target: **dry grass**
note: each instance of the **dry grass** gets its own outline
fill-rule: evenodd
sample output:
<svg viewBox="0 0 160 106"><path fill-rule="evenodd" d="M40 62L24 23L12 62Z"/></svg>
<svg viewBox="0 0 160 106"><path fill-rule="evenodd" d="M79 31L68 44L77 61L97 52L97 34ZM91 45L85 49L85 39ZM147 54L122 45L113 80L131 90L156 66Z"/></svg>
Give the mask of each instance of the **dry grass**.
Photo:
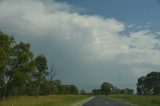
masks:
<svg viewBox="0 0 160 106"><path fill-rule="evenodd" d="M12 106L13 103L13 106L70 106L76 103L89 97L89 96L73 95L55 95L53 96L42 96L38 97L28 96L12 97L8 99L4 100L3 101L2 106Z"/></svg>

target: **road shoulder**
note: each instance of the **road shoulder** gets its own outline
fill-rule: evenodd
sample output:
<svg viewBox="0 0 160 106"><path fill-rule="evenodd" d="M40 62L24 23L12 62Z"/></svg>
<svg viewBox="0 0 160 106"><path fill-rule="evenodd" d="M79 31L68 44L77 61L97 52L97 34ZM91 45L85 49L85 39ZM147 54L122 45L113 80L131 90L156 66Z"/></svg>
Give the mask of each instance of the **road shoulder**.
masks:
<svg viewBox="0 0 160 106"><path fill-rule="evenodd" d="M81 106L85 104L95 98L95 96L91 96L93 97L90 97L81 101L77 103L72 105L73 106Z"/></svg>

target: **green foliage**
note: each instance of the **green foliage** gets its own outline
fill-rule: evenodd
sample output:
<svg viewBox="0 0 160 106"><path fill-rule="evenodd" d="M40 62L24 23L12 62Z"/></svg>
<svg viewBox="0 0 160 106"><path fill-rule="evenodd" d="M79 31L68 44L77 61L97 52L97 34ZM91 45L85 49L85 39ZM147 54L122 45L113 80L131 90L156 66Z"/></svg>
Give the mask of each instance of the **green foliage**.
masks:
<svg viewBox="0 0 160 106"><path fill-rule="evenodd" d="M86 95L87 93L83 88L80 92L81 95Z"/></svg>
<svg viewBox="0 0 160 106"><path fill-rule="evenodd" d="M2 93L3 92L2 96L7 96L17 94L19 94L21 90L18 89L22 87L22 85L24 85L27 80L29 74L31 70L32 58L33 57L30 48L29 44L24 44L26 43L20 42L18 45L15 41L13 37L8 35L1 32L0 33L0 61L0 85L1 89L3 89Z"/></svg>
<svg viewBox="0 0 160 106"><path fill-rule="evenodd" d="M9 66L11 59L10 57L13 49L12 46L13 44L14 46L14 38L10 36L7 36L9 35L2 33L4 32L0 32L0 88L2 92L1 91L1 96L2 98L5 94L5 90L6 86L7 75L6 75L9 68L10 68Z"/></svg>
<svg viewBox="0 0 160 106"><path fill-rule="evenodd" d="M23 88L28 81L33 70L32 71L33 63L33 59L32 61L33 56L31 51L30 49L30 45L28 44L26 44L22 42L20 42L20 43L12 45L10 46L12 47L10 47L12 51L9 56L10 57L9 60L8 65L7 63L8 68L6 69L6 73L5 77L9 80L6 80L5 93L6 93L5 96L21 94L21 88L23 89L25 88Z"/></svg>
<svg viewBox="0 0 160 106"><path fill-rule="evenodd" d="M133 95L135 96L131 95L108 95L108 97L109 97L120 100L130 103L140 106L160 106L160 96L137 96Z"/></svg>
<svg viewBox="0 0 160 106"><path fill-rule="evenodd" d="M61 93L59 90L59 89L61 85L61 81L59 80L52 80L54 81L49 81L49 86L50 84L49 89L49 94L51 95L55 95Z"/></svg>
<svg viewBox="0 0 160 106"><path fill-rule="evenodd" d="M126 94L133 95L134 94L134 90L132 89L127 88L123 89L118 89L120 88L114 87L111 83L105 82L101 84L101 89L93 89L92 92L93 95L102 95L115 94Z"/></svg>
<svg viewBox="0 0 160 106"><path fill-rule="evenodd" d="M36 72L35 72L34 76L36 80L37 86L36 91L37 89L37 96L39 96L41 84L43 80L44 80L46 75L47 75L47 68L48 70L47 60L45 56L41 55L40 55L36 57L34 61L35 63L36 68Z"/></svg>
<svg viewBox="0 0 160 106"><path fill-rule="evenodd" d="M79 92L78 88L74 85L72 85L74 84L70 85L70 94L78 94Z"/></svg>
<svg viewBox="0 0 160 106"><path fill-rule="evenodd" d="M92 94L97 95L101 95L102 93L101 89L93 89L92 92Z"/></svg>
<svg viewBox="0 0 160 106"><path fill-rule="evenodd" d="M78 92L79 92L77 87L74 85L60 85L58 89L59 89L59 92L57 93L62 94L78 94Z"/></svg>
<svg viewBox="0 0 160 106"><path fill-rule="evenodd" d="M59 94L78 94L78 90L76 86L74 85L62 85L60 81L58 80L53 80L53 78L55 74L54 65L52 66L50 74L50 78L51 79L47 80L48 70L47 60L45 56L43 55L38 55L38 56L34 58L34 56L31 50L30 44L22 42L16 43L14 37L8 35L3 33L4 32L0 32L0 89L1 101L4 96L6 97L20 95L35 95L39 96L40 93L40 95Z"/></svg>
<svg viewBox="0 0 160 106"><path fill-rule="evenodd" d="M143 76L138 79L137 88L137 93L140 95L160 95L160 72L152 72L150 73L145 76Z"/></svg>
<svg viewBox="0 0 160 106"><path fill-rule="evenodd" d="M103 82L105 83L102 83L101 88L102 94L106 94L104 95L111 93L113 86L113 85L107 82Z"/></svg>
<svg viewBox="0 0 160 106"><path fill-rule="evenodd" d="M126 89L121 89L120 92L120 94L126 94L133 95L134 91L133 89L125 88Z"/></svg>

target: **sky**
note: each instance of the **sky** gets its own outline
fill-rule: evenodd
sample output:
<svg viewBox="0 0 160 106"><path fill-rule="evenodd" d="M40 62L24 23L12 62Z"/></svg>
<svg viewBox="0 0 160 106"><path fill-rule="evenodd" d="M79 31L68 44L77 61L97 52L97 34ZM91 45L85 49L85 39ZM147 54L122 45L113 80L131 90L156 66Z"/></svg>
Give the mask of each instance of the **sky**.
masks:
<svg viewBox="0 0 160 106"><path fill-rule="evenodd" d="M14 35L17 41L23 41L31 44L31 48L35 55L43 54L47 57L49 66L55 63L56 75L55 79L60 79L63 83L72 84L76 84L80 89L84 89L90 91L94 88L99 88L102 82L110 82L115 86L121 88L136 88L137 79L141 76L143 76L152 71L160 71L160 26L159 22L160 18L160 0L0 0L0 30L11 35Z"/></svg>

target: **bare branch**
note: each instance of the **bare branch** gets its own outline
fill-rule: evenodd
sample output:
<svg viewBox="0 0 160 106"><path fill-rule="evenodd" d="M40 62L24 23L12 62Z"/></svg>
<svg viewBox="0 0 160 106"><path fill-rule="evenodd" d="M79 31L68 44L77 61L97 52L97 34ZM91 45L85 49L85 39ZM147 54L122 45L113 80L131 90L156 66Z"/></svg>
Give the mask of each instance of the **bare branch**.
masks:
<svg viewBox="0 0 160 106"><path fill-rule="evenodd" d="M49 73L49 78L50 76L49 80L52 81L55 75L56 75L55 64L53 64Z"/></svg>

